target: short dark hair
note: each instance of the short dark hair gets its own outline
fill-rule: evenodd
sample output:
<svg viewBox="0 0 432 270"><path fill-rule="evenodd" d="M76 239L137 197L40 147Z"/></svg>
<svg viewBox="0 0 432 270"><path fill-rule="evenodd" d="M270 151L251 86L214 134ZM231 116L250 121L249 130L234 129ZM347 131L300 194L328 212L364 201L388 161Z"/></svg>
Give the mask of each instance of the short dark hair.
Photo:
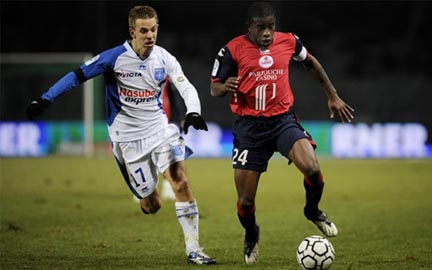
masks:
<svg viewBox="0 0 432 270"><path fill-rule="evenodd" d="M266 2L261 1L259 2L255 2L250 5L247 11L246 24L249 25L253 23L255 17L256 18L261 18L271 16L275 16L275 14L273 8L270 4Z"/></svg>
<svg viewBox="0 0 432 270"><path fill-rule="evenodd" d="M146 5L139 5L141 6L136 6L132 8L129 12L128 20L129 26L130 28L134 28L137 19L147 19L156 18L156 19L158 23L158 17L156 12L155 9L150 6Z"/></svg>

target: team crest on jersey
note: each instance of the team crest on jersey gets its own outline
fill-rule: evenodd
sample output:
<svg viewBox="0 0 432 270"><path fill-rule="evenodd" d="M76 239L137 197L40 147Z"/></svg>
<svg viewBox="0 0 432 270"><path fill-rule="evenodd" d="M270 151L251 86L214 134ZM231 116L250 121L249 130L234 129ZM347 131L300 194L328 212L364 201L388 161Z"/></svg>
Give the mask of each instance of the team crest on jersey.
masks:
<svg viewBox="0 0 432 270"><path fill-rule="evenodd" d="M155 81L156 80L163 80L165 77L165 69L163 68L156 68L154 74Z"/></svg>
<svg viewBox="0 0 432 270"><path fill-rule="evenodd" d="M259 62L259 66L265 69L267 69L271 67L273 65L274 61L272 57L268 55L263 55L265 56L260 57Z"/></svg>

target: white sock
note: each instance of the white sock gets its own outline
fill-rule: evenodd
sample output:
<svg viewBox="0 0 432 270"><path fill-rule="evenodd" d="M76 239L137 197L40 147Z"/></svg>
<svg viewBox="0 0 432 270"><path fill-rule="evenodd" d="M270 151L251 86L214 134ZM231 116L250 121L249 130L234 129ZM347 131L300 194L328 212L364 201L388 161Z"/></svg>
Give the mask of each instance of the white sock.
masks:
<svg viewBox="0 0 432 270"><path fill-rule="evenodd" d="M185 240L186 252L187 256L191 252L195 250L200 248L199 243L199 214L196 200L190 202L175 202L176 214L177 218L183 230Z"/></svg>

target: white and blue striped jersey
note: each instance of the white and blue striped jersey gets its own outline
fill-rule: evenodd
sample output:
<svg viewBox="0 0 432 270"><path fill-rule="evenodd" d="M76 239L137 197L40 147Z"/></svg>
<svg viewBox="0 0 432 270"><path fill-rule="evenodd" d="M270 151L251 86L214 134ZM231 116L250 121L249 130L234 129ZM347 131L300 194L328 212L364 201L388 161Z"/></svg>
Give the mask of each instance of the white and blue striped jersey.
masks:
<svg viewBox="0 0 432 270"><path fill-rule="evenodd" d="M181 66L175 57L162 47L156 45L146 59L141 59L133 49L127 40L124 44L105 51L89 60L78 69L67 74L42 95L42 98L52 101L61 94L74 88L83 82L100 74L104 74L105 88L106 119L111 140L117 142L133 141L152 136L157 133L168 125L168 119L162 108L162 95L165 84L169 79L175 86L184 100L187 109L187 113L194 112L201 114L201 106L197 91L184 74Z"/></svg>

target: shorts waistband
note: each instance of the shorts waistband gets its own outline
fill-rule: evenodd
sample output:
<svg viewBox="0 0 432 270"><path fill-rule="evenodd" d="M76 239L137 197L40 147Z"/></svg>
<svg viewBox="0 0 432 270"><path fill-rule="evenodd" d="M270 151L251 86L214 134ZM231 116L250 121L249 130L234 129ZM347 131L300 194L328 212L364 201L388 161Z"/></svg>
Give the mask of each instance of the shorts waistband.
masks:
<svg viewBox="0 0 432 270"><path fill-rule="evenodd" d="M268 117L264 116L248 116L250 115L240 116L238 117L239 119L252 120L259 122L268 123L272 123L280 121L280 120L286 116L292 115L294 112L291 110L288 111L278 115Z"/></svg>

